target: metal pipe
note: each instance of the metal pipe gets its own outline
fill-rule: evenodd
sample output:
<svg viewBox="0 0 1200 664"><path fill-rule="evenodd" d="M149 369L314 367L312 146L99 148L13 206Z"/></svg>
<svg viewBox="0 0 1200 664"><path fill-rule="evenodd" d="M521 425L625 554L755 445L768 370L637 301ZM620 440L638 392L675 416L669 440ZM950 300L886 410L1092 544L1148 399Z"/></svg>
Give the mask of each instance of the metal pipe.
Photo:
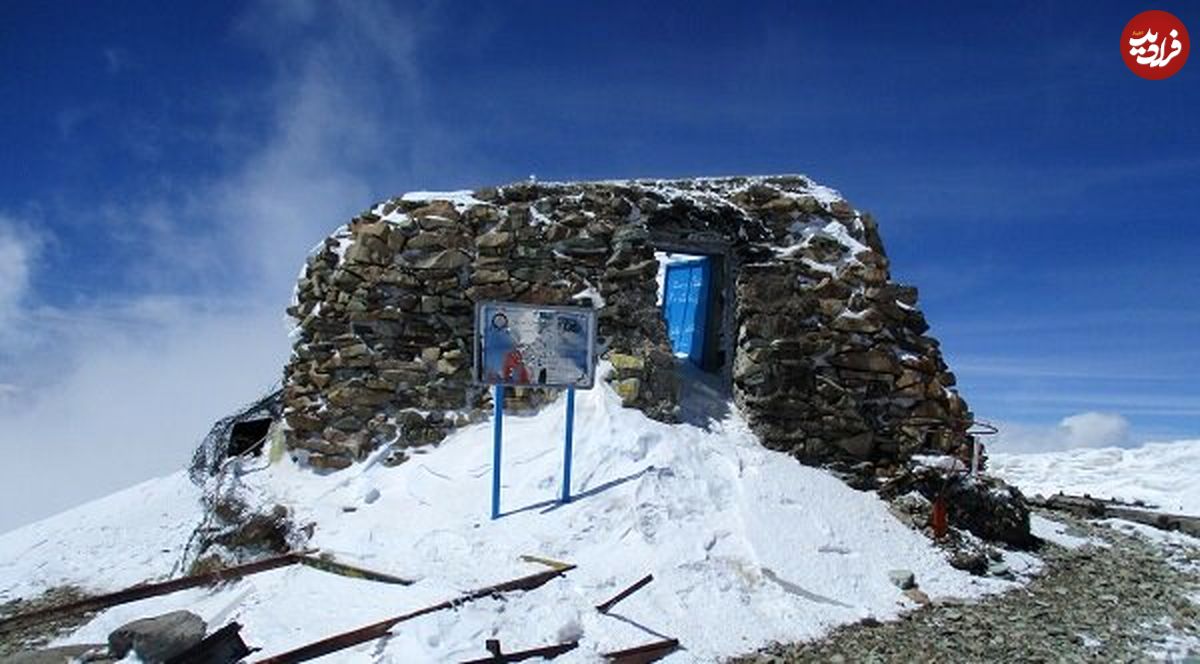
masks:
<svg viewBox="0 0 1200 664"><path fill-rule="evenodd" d="M573 428L575 404L575 386L568 386L566 396L565 446L564 451L564 468L561 503L571 503L571 478L573 443Z"/></svg>
<svg viewBox="0 0 1200 664"><path fill-rule="evenodd" d="M504 397L504 386L497 384L494 388L493 398L494 402L493 425L494 430L492 499L492 507L491 518L494 520L499 518L500 514L501 458L502 433L503 427Z"/></svg>

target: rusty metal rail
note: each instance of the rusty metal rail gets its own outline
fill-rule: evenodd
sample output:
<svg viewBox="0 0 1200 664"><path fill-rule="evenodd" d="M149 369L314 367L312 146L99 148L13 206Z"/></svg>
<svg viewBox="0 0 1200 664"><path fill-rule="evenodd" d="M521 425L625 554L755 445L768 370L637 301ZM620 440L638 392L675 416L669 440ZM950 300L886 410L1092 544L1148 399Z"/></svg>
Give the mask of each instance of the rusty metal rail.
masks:
<svg viewBox="0 0 1200 664"><path fill-rule="evenodd" d="M524 661L528 659L539 658L551 659L575 649L579 646L578 640L506 653L502 652L498 639L489 639L485 645L491 655L487 657L464 661L459 664L493 664ZM655 642L617 651L603 653L601 656L614 664L649 664L665 657L680 647L678 639L666 639Z"/></svg>
<svg viewBox="0 0 1200 664"><path fill-rule="evenodd" d="M306 551L285 554L246 564L229 567L211 572L187 576L162 582L140 584L115 592L95 596L69 603L20 614L0 620L0 633L49 620L58 616L97 611L120 605L201 586L213 585L288 566L299 564L325 572L377 582L405 585L412 585L412 581L391 575L346 564L330 559L314 557Z"/></svg>
<svg viewBox="0 0 1200 664"><path fill-rule="evenodd" d="M460 664L485 664L517 662L535 658L551 659L577 648L579 642L573 641L506 653L502 652L499 641L495 639L489 639L485 646L492 655L488 657L464 661Z"/></svg>
<svg viewBox="0 0 1200 664"><path fill-rule="evenodd" d="M648 664L656 661L670 654L680 647L678 639L667 639L660 641L622 650L605 653L603 656L615 664Z"/></svg>
<svg viewBox="0 0 1200 664"><path fill-rule="evenodd" d="M306 661L383 637L397 624L481 598L518 590L533 590L573 569L574 564L514 579L468 592L455 598L316 641L286 652L259 660L254 664L293 664Z"/></svg>
<svg viewBox="0 0 1200 664"><path fill-rule="evenodd" d="M606 613L617 604L651 582L654 578L652 574L648 574L633 584L610 599L595 607L600 613Z"/></svg>
<svg viewBox="0 0 1200 664"><path fill-rule="evenodd" d="M46 621L60 615L96 611L119 605L200 586L215 584L299 563L302 554L290 553L260 561L157 583L144 583L120 591L96 596L57 606L49 607L0 620L0 634L21 627Z"/></svg>

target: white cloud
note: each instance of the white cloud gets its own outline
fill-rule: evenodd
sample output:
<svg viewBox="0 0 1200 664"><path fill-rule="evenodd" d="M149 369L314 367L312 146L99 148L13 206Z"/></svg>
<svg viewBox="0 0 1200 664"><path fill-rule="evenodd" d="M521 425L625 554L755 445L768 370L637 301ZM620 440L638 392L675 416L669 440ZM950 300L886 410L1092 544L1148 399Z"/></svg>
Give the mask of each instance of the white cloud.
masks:
<svg viewBox="0 0 1200 664"><path fill-rule="evenodd" d="M155 475L186 466L193 449L213 422L239 404L249 402L269 389L279 377L286 350L284 326L278 311L203 307L194 302L171 299L152 303L138 302L100 318L77 317L53 334L75 336L63 350L73 354L67 374L33 392L15 391L0 400L0 451L5 456L1 497L5 508L0 515L0 531Z"/></svg>
<svg viewBox="0 0 1200 664"><path fill-rule="evenodd" d="M995 444L988 446L998 452L1035 452L1082 448L1125 447L1133 444L1129 421L1119 414L1096 412L1083 412L1065 417L1055 426L1041 426L1016 423L998 423L999 431Z"/></svg>
<svg viewBox="0 0 1200 664"><path fill-rule="evenodd" d="M33 265L40 243L38 236L22 224L7 216L0 215L0 341L5 338L10 327L19 315L22 302L26 298L29 287Z"/></svg>
<svg viewBox="0 0 1200 664"><path fill-rule="evenodd" d="M270 125L255 145L209 181L183 183L168 193L130 204L97 196L93 203L104 222L94 228L135 244L142 259L125 267L128 276L151 285L156 292L115 295L70 308L39 305L23 310L22 347L0 348L0 445L0 532L149 477L182 467L213 421L262 394L279 378L288 349L282 314L294 279L308 249L349 216L403 187L425 135L413 110L419 93L412 55L417 22L381 5L363 3L294 5L283 3L254 6L237 28L242 37L264 49L277 74L268 96ZM28 299L36 245L13 225L0 218L0 328Z"/></svg>
<svg viewBox="0 0 1200 664"><path fill-rule="evenodd" d="M1064 432L1066 446L1071 448L1090 447L1116 447L1130 444L1130 424L1125 418L1117 414L1094 412L1086 412L1062 418L1057 428Z"/></svg>

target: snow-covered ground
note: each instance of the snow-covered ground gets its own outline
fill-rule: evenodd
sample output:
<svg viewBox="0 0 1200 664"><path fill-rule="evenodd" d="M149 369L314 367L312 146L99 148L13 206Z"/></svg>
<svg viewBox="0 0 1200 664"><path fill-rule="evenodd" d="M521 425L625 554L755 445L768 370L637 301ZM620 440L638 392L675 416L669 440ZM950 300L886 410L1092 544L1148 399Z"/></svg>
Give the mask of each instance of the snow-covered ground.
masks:
<svg viewBox="0 0 1200 664"><path fill-rule="evenodd" d="M557 661L594 661L599 652L647 643L666 635L679 638L685 648L668 661L711 661L778 641L805 639L867 616L885 620L912 605L888 579L889 570L910 569L930 597L974 596L1013 587L1013 582L974 577L954 569L924 537L897 522L875 495L850 489L832 476L762 447L728 403L715 401L691 413L693 424L665 425L624 407L605 382L577 397L573 503L555 504L561 476L564 407L562 399L532 416L508 416L504 429L503 519L489 520L492 426L486 422L460 430L436 447L392 469L370 462L322 478L285 460L242 479L263 500L291 505L299 522L317 524L310 544L340 559L418 581L404 588L338 577L298 566L260 574L221 588L178 593L107 610L62 642L103 641L109 630L129 619L189 607L214 625L237 619L248 642L273 654L340 631L456 596L460 592L542 570L519 556L533 554L577 564L578 568L536 590L482 600L401 624L391 638L325 658L337 662L451 661L486 656L484 640L498 637L507 651L578 639L581 648ZM74 579L100 591L167 573L199 517L195 490L176 474L0 537L0 599ZM650 572L656 579L604 616L592 607ZM1014 570L1031 566L1029 558L1014 553L1009 561ZM718 414L704 424L698 413Z"/></svg>
<svg viewBox="0 0 1200 664"><path fill-rule="evenodd" d="M200 489L190 482L185 472L180 471L166 477L148 481L4 534L0 536L0 602L36 594L45 588L75 582L95 591L116 590L145 580L170 575L200 518Z"/></svg>
<svg viewBox="0 0 1200 664"><path fill-rule="evenodd" d="M1017 486L1027 494L1050 495L1059 491L1076 494L1086 493L1098 498L1114 498L1128 501L1141 500L1163 511L1200 516L1200 440L1185 440L1168 443L1149 443L1137 448L1074 449L1065 451L1029 454L992 454L989 459L989 471Z"/></svg>

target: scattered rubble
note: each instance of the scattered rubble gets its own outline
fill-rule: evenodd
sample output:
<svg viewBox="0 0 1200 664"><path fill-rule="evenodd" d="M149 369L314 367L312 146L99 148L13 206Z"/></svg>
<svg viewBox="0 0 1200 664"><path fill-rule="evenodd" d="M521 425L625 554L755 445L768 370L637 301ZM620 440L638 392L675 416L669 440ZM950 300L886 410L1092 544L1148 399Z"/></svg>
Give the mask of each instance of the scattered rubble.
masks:
<svg viewBox="0 0 1200 664"><path fill-rule="evenodd" d="M58 616L54 619L34 624L4 629L0 630L0 662L7 656L12 656L21 651L39 647L49 642L57 636L68 633L91 619L94 613L80 613ZM14 616L71 604L90 597L83 589L75 586L60 586L49 589L40 595L24 599L19 598L0 604L0 620L10 619Z"/></svg>
<svg viewBox="0 0 1200 664"><path fill-rule="evenodd" d="M1172 562L1158 546L1106 527L1066 517L1074 527L1110 545L1066 548L1048 543L1040 552L1049 567L1026 588L975 602L937 601L905 615L900 621L882 623L875 621L840 628L825 638L807 643L774 646L736 661L776 664L817 661L825 662L1098 661L1144 661L1148 660L1193 661L1200 653L1200 576Z"/></svg>

